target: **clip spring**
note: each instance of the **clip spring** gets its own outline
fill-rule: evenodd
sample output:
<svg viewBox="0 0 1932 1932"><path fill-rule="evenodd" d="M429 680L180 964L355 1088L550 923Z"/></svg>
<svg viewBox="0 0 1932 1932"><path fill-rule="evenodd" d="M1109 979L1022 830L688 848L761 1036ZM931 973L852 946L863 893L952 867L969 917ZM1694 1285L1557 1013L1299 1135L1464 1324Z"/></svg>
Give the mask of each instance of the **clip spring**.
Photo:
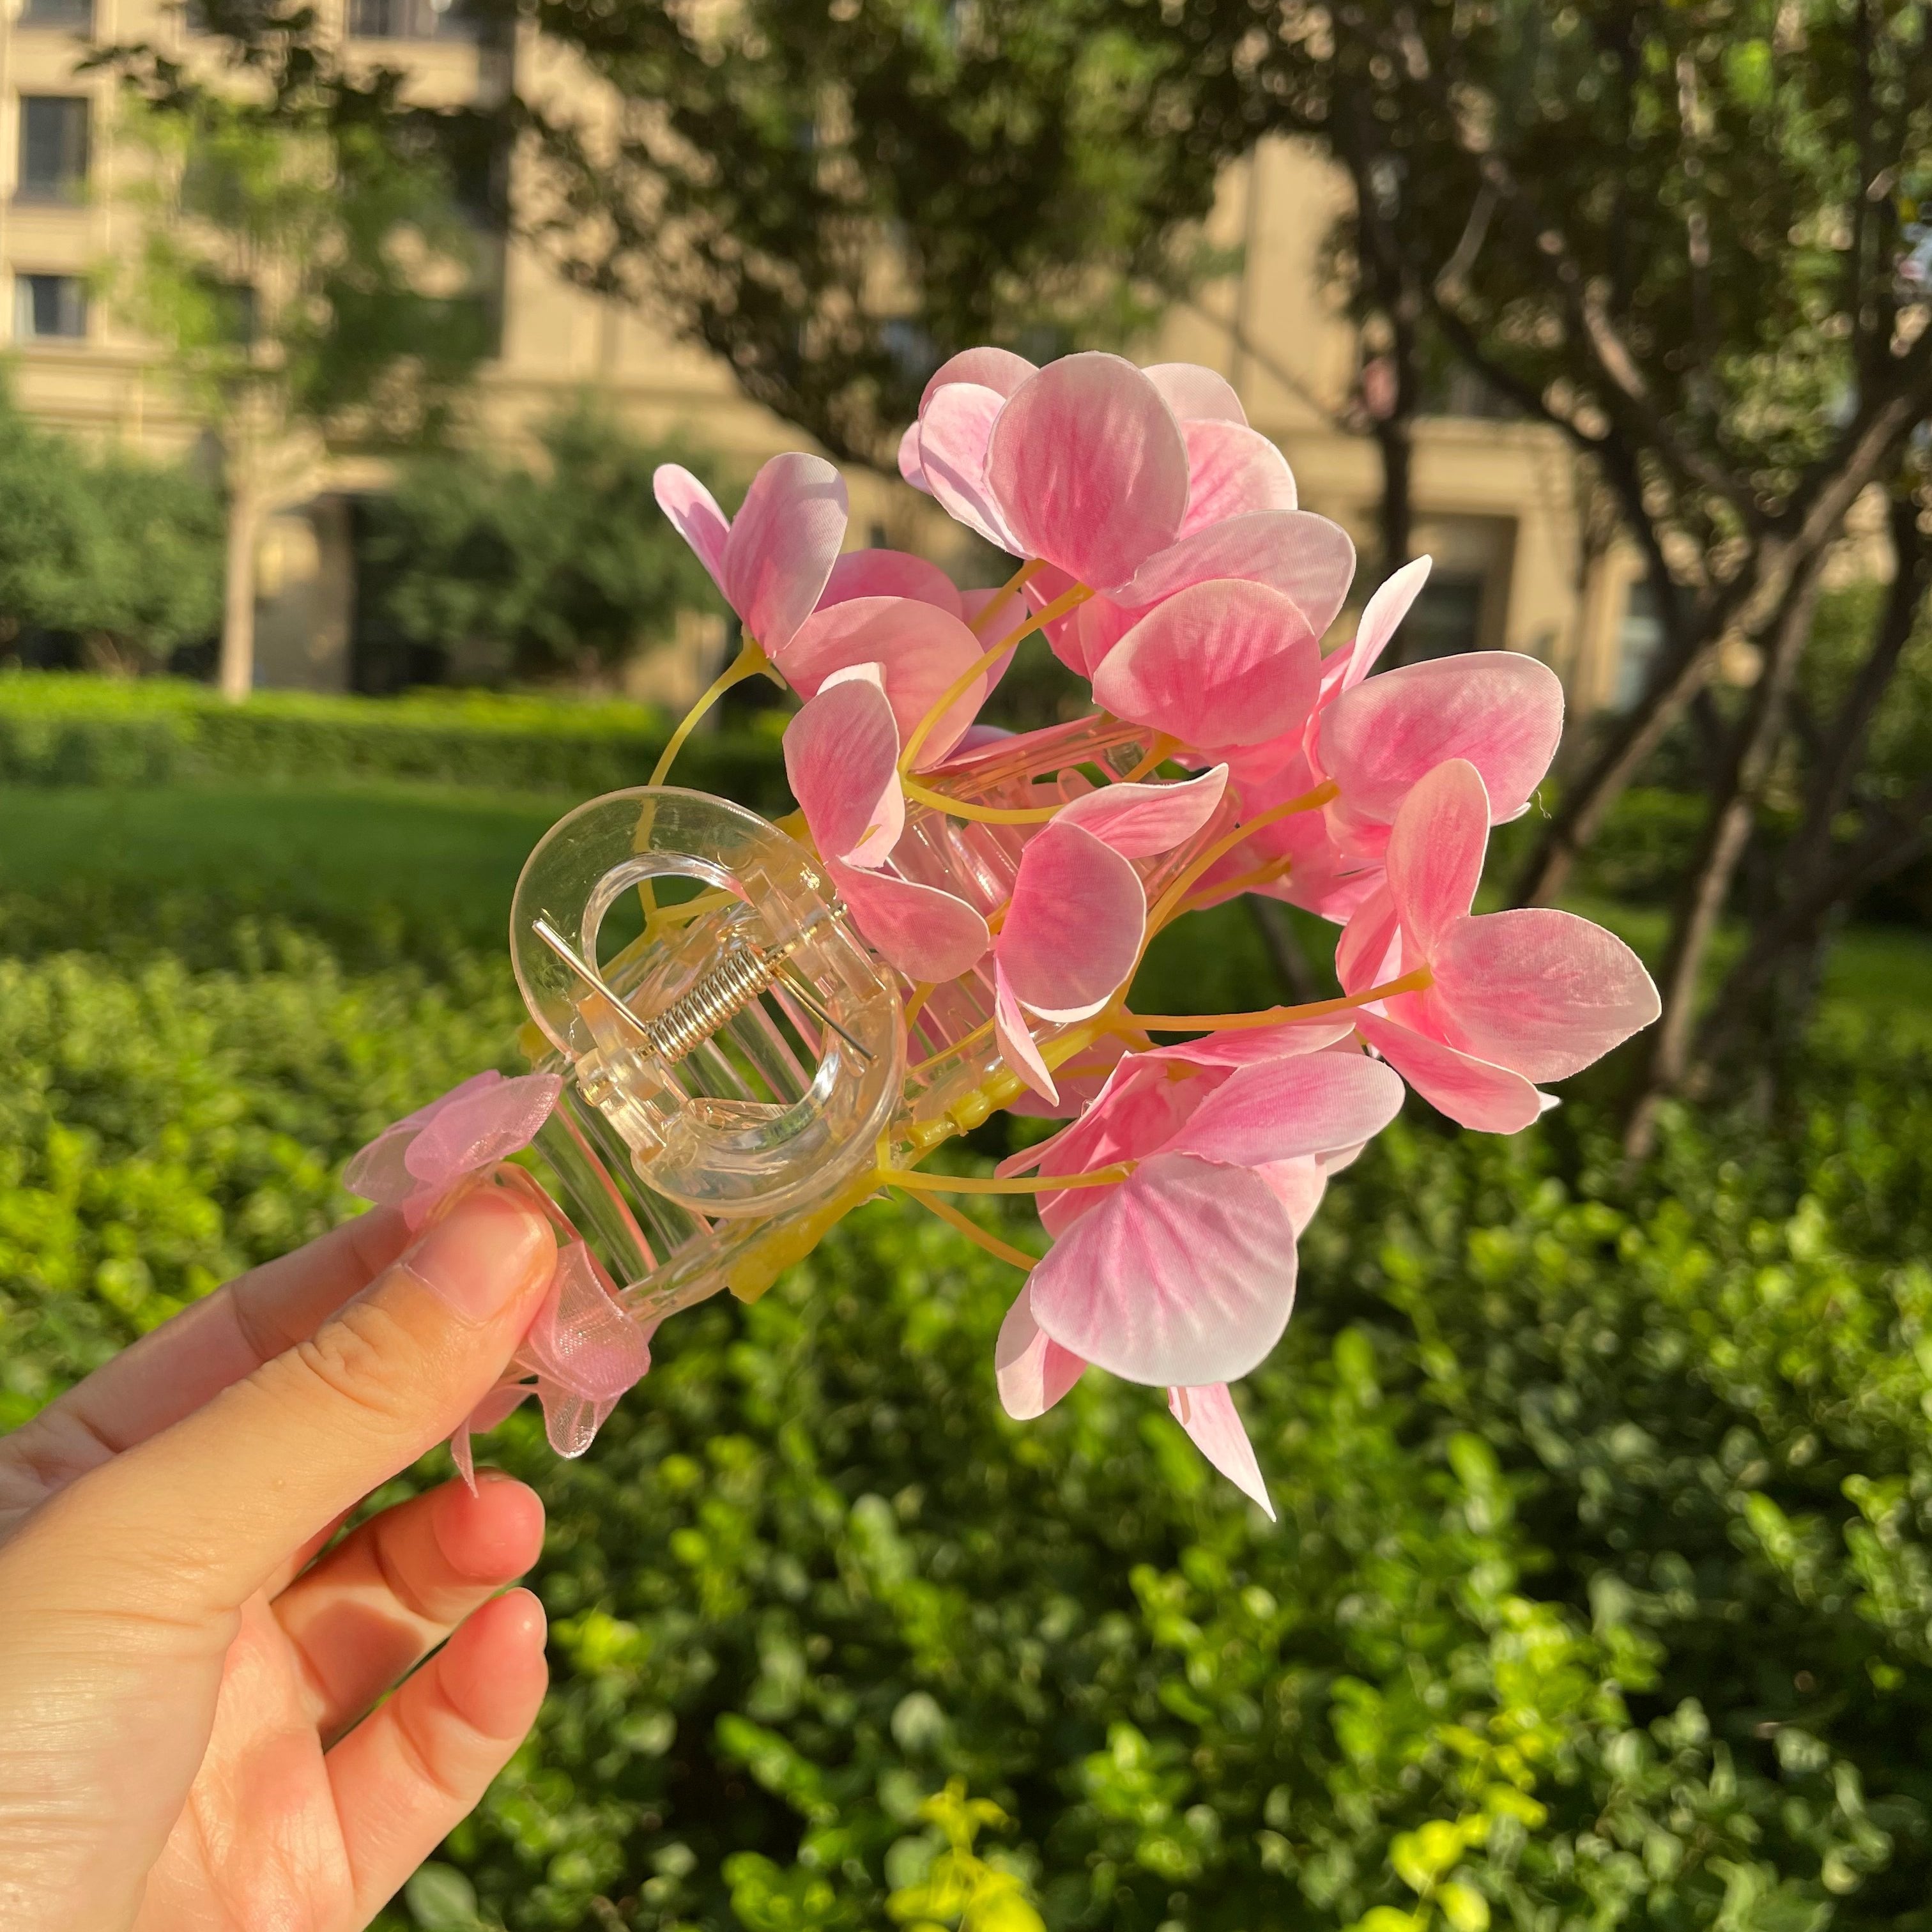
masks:
<svg viewBox="0 0 1932 1932"><path fill-rule="evenodd" d="M767 951L740 942L729 946L722 959L652 1020L642 1021L547 920L539 917L531 923L535 934L607 1000L658 1057L669 1064L678 1064L774 984L780 982L811 1016L869 1063L874 1055L835 1020L800 976L784 963L798 942L796 937Z"/></svg>

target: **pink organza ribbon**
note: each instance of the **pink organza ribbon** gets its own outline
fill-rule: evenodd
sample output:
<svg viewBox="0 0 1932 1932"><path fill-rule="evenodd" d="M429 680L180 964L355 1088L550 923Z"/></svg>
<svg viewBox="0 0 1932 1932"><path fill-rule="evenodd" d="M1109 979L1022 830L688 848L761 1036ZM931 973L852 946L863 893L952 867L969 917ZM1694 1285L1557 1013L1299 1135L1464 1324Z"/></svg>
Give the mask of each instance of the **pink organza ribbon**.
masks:
<svg viewBox="0 0 1932 1932"><path fill-rule="evenodd" d="M583 1454L620 1396L649 1370L650 1332L632 1319L616 1300L616 1288L562 1212L527 1173L503 1162L530 1144L555 1106L562 1084L556 1076L538 1073L508 1078L494 1070L476 1076L386 1130L353 1156L344 1174L344 1186L364 1199L400 1208L411 1230L418 1230L470 1186L494 1184L517 1191L543 1214L558 1233L559 1248L549 1290L502 1378L465 1420L451 1440L452 1452L466 1483L475 1487L471 1434L494 1429L528 1395L538 1396L551 1447L566 1458Z"/></svg>

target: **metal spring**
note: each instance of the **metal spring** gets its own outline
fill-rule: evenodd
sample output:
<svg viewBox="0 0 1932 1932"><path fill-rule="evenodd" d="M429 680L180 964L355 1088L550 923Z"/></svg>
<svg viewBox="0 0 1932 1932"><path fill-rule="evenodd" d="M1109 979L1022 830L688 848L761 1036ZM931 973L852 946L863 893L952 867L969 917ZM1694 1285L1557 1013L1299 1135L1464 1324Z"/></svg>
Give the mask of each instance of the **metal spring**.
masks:
<svg viewBox="0 0 1932 1932"><path fill-rule="evenodd" d="M766 954L742 945L731 946L720 963L643 1028L644 1036L651 1049L668 1063L676 1064L758 998L778 976L784 953Z"/></svg>

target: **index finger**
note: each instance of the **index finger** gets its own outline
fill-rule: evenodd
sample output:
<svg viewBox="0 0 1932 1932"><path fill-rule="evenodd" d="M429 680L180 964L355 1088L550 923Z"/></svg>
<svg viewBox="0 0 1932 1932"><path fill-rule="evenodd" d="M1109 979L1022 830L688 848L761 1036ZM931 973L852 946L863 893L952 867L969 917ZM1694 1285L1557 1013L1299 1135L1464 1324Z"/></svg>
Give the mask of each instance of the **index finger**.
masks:
<svg viewBox="0 0 1932 1932"><path fill-rule="evenodd" d="M310 1336L322 1322L394 1261L410 1238L400 1211L382 1207L359 1215L304 1246L238 1276L140 1339L0 1442L0 1512L28 1508L83 1474L178 1421L286 1349Z"/></svg>

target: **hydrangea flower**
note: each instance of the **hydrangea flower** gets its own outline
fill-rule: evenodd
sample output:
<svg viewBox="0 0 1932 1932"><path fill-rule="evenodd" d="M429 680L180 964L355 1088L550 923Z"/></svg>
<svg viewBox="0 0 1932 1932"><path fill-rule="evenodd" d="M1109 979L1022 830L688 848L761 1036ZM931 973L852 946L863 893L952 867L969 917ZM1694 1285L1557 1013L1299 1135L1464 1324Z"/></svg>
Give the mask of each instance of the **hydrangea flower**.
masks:
<svg viewBox="0 0 1932 1932"><path fill-rule="evenodd" d="M1549 667L1516 652L1474 652L1384 670L1380 664L1429 576L1426 557L1398 568L1364 604L1352 637L1323 654L1354 578L1354 548L1337 525L1302 508L1290 466L1212 370L1078 353L1042 367L991 346L956 356L933 375L899 449L904 479L1017 563L1004 585L962 590L928 560L890 550L846 551L845 489L831 464L805 454L777 457L760 470L733 520L686 471L661 470L656 494L745 626L746 652L724 680L767 668L801 699L783 746L800 826L858 931L902 981L908 1011L958 982L991 1065L985 1100L1066 1123L988 1180L951 1180L883 1166L876 1178L923 1198L946 1190L1034 1192L1049 1247L1028 1269L995 1346L992 1378L1010 1414L1039 1416L1092 1368L1164 1390L1171 1413L1215 1467L1267 1509L1263 1472L1230 1388L1274 1346L1292 1312L1298 1242L1335 1172L1395 1116L1408 1088L1465 1127L1516 1132L1554 1102L1539 1084L1576 1072L1657 1017L1657 994L1636 956L1612 935L1567 913L1473 911L1490 829L1526 809L1561 736L1563 693ZM1336 923L1340 997L1306 1008L1192 1016L1136 1012L1129 989L1148 943L1188 911L1251 891L1285 898ZM555 1441L579 1446L649 1354L584 1249L560 1227L560 1290L495 1402L537 1390ZM351 1171L363 1190L422 1215L528 1141L556 1098L550 1086L481 1077L374 1142ZM1090 686L1107 745L1138 745L1104 769L1058 730L1010 736L978 718L1005 668L1036 634ZM987 758L1023 776L989 806L982 782ZM1008 1260L1029 1260L946 1210L950 1219Z"/></svg>

